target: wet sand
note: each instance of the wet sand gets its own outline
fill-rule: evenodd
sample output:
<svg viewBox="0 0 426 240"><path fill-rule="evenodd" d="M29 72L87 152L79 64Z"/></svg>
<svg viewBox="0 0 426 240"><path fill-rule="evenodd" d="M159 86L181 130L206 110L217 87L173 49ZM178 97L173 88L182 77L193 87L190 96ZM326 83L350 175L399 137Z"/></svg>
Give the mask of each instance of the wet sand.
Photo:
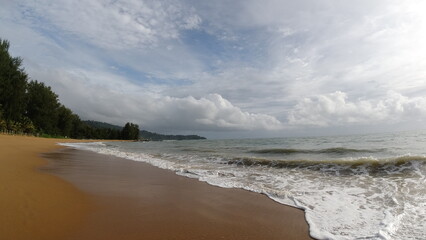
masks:
<svg viewBox="0 0 426 240"><path fill-rule="evenodd" d="M276 203L262 195L242 190L217 188L196 180L178 176L172 172L156 168L146 164L69 148L61 148L55 144L64 140L0 135L0 240L17 240L38 239L49 240L72 239L76 240L95 239L145 239L310 239L303 211ZM39 155L47 152L51 152L42 156L49 159L49 163Z"/></svg>
<svg viewBox="0 0 426 240"><path fill-rule="evenodd" d="M170 171L159 169L147 164L75 149L66 149L53 153L45 154L44 157L51 159L50 164L42 170L57 175L76 185L81 190L91 196L92 202L96 203L96 209L92 212L83 226L69 239L226 239L310 239L303 211L276 203L263 195L238 189L226 189L212 186L196 180L179 176Z"/></svg>

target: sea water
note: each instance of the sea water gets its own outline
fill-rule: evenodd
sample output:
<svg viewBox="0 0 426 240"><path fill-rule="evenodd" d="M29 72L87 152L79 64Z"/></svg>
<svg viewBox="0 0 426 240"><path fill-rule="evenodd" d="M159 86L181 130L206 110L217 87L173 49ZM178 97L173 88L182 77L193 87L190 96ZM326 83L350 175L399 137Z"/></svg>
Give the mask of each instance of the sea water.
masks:
<svg viewBox="0 0 426 240"><path fill-rule="evenodd" d="M158 167L171 170L180 175L197 179L213 185L228 188L239 188L265 194L277 202L304 209L312 237L320 239L426 239L426 132L406 132L402 133L323 137L257 139L138 142L75 143L66 145L99 153L117 156L131 160L146 162Z"/></svg>

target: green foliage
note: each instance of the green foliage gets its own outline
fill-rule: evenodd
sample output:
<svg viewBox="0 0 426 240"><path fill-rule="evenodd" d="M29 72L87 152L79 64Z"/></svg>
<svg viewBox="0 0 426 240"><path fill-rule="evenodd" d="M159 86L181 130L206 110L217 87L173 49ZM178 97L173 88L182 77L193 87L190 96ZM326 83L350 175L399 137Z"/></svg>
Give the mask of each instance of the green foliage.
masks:
<svg viewBox="0 0 426 240"><path fill-rule="evenodd" d="M10 131L16 133L20 132L20 124L18 122L12 121L7 121L6 123L6 127L7 131Z"/></svg>
<svg viewBox="0 0 426 240"><path fill-rule="evenodd" d="M7 129L7 125L5 120L0 118L0 132L6 131Z"/></svg>
<svg viewBox="0 0 426 240"><path fill-rule="evenodd" d="M7 131L7 126L6 121L5 121L2 119L0 119L0 132L4 132Z"/></svg>
<svg viewBox="0 0 426 240"><path fill-rule="evenodd" d="M77 138L96 138L98 137L93 128L82 122L78 116L72 113L72 111L59 103L58 96L54 93L50 87L41 82L35 81L28 82L28 78L22 67L22 59L18 57L12 57L9 53L9 42L5 40L0 39L0 131L11 133L15 133L36 134L40 136L51 137L56 137L61 136ZM120 138L119 134L110 134L109 136Z"/></svg>
<svg viewBox="0 0 426 240"><path fill-rule="evenodd" d="M141 131L140 132L140 137L143 139L151 140L155 141L170 140L200 140L205 139L207 138L196 135L167 135L155 133L143 130Z"/></svg>
<svg viewBox="0 0 426 240"><path fill-rule="evenodd" d="M124 127L121 127L102 122L92 121L83 121L83 124L87 125L89 129L93 129L90 131L92 136L95 136L95 138L102 139L121 139L121 131Z"/></svg>
<svg viewBox="0 0 426 240"><path fill-rule="evenodd" d="M38 135L38 137L47 138L52 138L61 139L65 139L68 138L60 135L54 135L42 133L43 134Z"/></svg>
<svg viewBox="0 0 426 240"><path fill-rule="evenodd" d="M74 118L73 114L71 110L62 105L58 108L57 114L58 112L58 118L57 127L59 130L59 134L66 137L70 137L73 127L73 118Z"/></svg>
<svg viewBox="0 0 426 240"><path fill-rule="evenodd" d="M89 120L87 121L82 121L92 127L100 129L108 129L119 130L120 133L123 128L123 127L118 126L103 122Z"/></svg>
<svg viewBox="0 0 426 240"><path fill-rule="evenodd" d="M27 75L21 65L22 63L22 59L18 57L14 58L10 56L9 52L9 42L5 40L0 39L0 104L3 112L3 116L5 120L19 121L24 114L26 106L25 95L27 84Z"/></svg>
<svg viewBox="0 0 426 240"><path fill-rule="evenodd" d="M123 139L130 140L138 140L139 138L139 127L137 124L129 123L130 122L126 123L121 133L122 140Z"/></svg>
<svg viewBox="0 0 426 240"><path fill-rule="evenodd" d="M2 107L0 104L0 131L6 131L6 122L3 118Z"/></svg>
<svg viewBox="0 0 426 240"><path fill-rule="evenodd" d="M27 109L27 115L33 122L40 132L55 135L59 135L60 131L58 127L59 115L60 104L58 100L58 96L52 91L50 87L44 85L44 83L36 81L31 81L28 85L27 94L28 98Z"/></svg>
<svg viewBox="0 0 426 240"><path fill-rule="evenodd" d="M20 131L21 131L26 134L30 134L34 133L36 129L32 121L28 117L24 117L20 120L19 125L20 123Z"/></svg>
<svg viewBox="0 0 426 240"><path fill-rule="evenodd" d="M72 116L72 127L70 135L72 139L73 138L80 139L89 138L86 133L87 131L85 127L87 126L80 120L80 119L78 115L74 114Z"/></svg>

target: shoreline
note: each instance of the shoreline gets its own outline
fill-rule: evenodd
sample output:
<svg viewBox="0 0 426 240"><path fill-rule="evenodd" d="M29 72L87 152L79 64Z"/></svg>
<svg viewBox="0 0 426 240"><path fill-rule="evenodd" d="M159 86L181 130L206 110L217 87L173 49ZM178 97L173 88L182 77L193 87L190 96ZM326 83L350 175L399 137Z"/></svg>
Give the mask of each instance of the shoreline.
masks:
<svg viewBox="0 0 426 240"><path fill-rule="evenodd" d="M177 175L173 172L157 168L148 164L71 148L65 148L54 144L60 140L54 139L38 141L40 138L32 138L30 142L41 142L50 146L35 148L32 153L49 159L47 166L45 160L31 160L33 164L31 168L33 174L46 176L52 182L58 182L68 193L69 204L78 206L72 212L79 216L73 218L64 215L58 218L68 226L73 226L66 229L59 229L54 222L57 234L49 232L36 232L37 227L25 231L31 235L31 239L238 239L311 239L303 210L280 204L263 195L240 189L228 189L212 186L203 182ZM10 238L0 229L0 239L26 239L24 238ZM30 145L26 139L19 146L25 148ZM16 217L22 221L28 221L25 214ZM60 202L59 207L67 209L65 202ZM50 193L58 198L63 192ZM51 206L56 199L52 199L46 203ZM26 201L26 196L20 196L21 201ZM0 135L0 142L4 143L4 137ZM34 224L40 227L47 226L44 224ZM19 155L15 160L21 161ZM62 209L57 210L63 214ZM23 223L21 228L26 228Z"/></svg>
<svg viewBox="0 0 426 240"><path fill-rule="evenodd" d="M264 195L247 191L242 189L229 189L213 186L197 180L177 175L173 172L155 167L146 163L129 160L78 149L69 148L43 155L51 161L43 170L59 176L72 183L84 192L92 196L93 201L97 204L97 209L90 217L85 226L70 239L118 239L124 236L128 239L281 239L310 239L307 225L303 211L293 207L286 206L276 202ZM108 231L98 231L101 229L108 229Z"/></svg>

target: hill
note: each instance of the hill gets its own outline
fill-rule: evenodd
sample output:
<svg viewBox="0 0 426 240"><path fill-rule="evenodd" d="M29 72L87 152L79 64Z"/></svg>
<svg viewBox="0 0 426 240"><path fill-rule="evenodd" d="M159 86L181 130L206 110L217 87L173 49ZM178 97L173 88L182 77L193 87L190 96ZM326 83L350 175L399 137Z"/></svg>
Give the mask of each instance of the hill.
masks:
<svg viewBox="0 0 426 240"><path fill-rule="evenodd" d="M144 130L140 130L140 138L146 140L158 141L167 140L200 140L205 139L207 138L201 136L195 135L168 135L151 132ZM94 128L101 129L107 129L120 130L123 128L122 127L103 122L93 121L89 120L91 121L84 121L85 123Z"/></svg>

